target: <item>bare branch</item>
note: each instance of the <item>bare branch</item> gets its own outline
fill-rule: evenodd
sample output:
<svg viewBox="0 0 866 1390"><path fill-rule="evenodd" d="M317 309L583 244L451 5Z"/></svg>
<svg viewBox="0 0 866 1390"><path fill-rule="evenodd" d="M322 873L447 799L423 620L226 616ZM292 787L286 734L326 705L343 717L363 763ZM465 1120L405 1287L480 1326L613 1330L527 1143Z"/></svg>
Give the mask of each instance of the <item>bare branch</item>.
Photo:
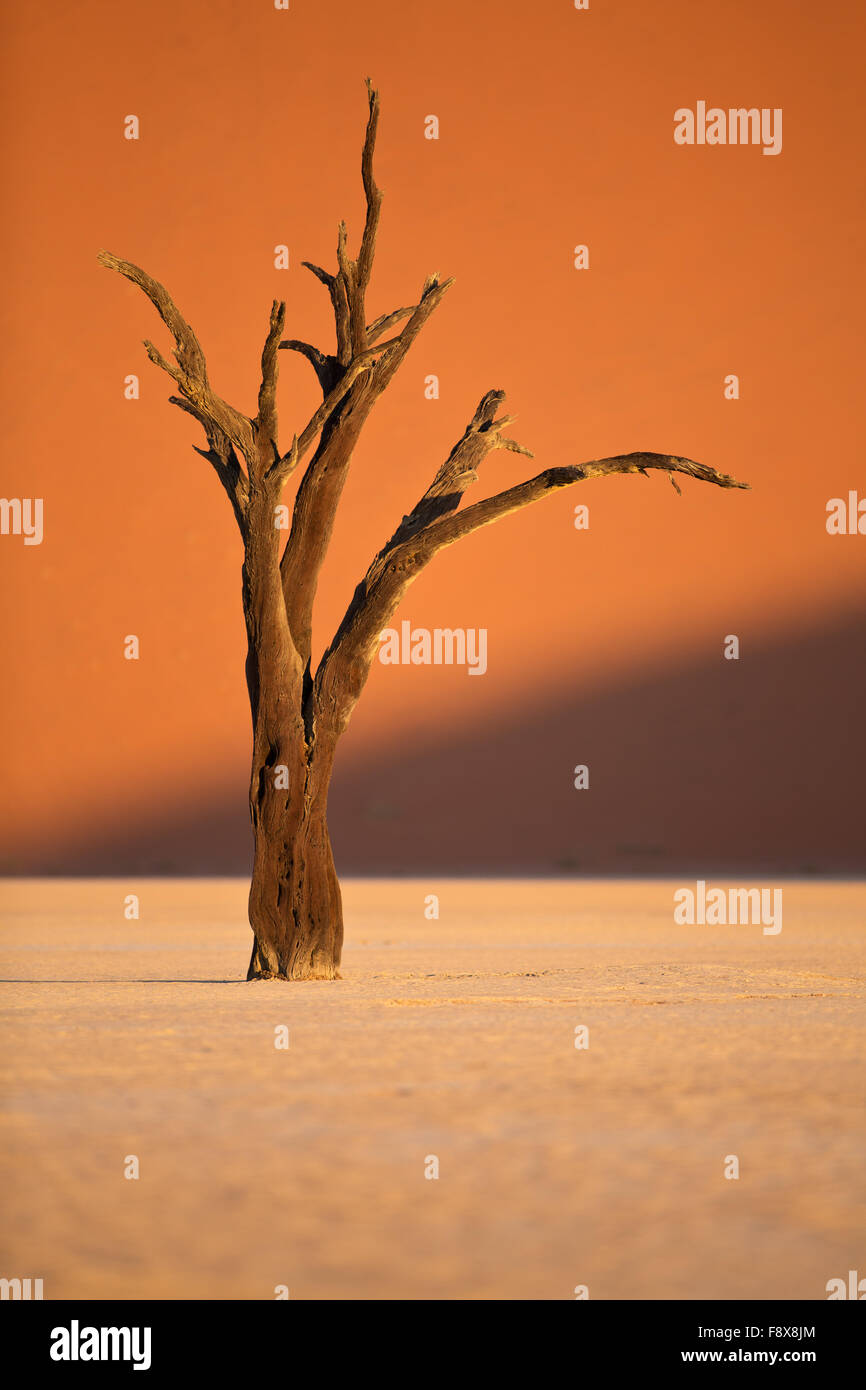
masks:
<svg viewBox="0 0 866 1390"><path fill-rule="evenodd" d="M261 359L261 382L258 398L258 413L253 424L256 446L256 468L259 476L264 476L273 463L279 458L276 392L278 377L278 352L285 323L286 306L284 302L274 300L272 304L268 332Z"/></svg>
<svg viewBox="0 0 866 1390"><path fill-rule="evenodd" d="M331 390L339 377L341 365L336 357L322 353L318 348L301 340L291 339L282 341L279 345L280 349L294 351L305 357L313 367L324 396Z"/></svg>
<svg viewBox="0 0 866 1390"><path fill-rule="evenodd" d="M337 349L337 361L343 365L347 365L352 355L349 306L345 286L340 275L333 275L312 263L305 261L301 264L309 270L327 287L334 311Z"/></svg>
<svg viewBox="0 0 866 1390"><path fill-rule="evenodd" d="M306 453L310 445L347 394L356 380L374 361L377 355L386 352L399 342L397 338L375 345L360 352L353 359L337 383L311 418L300 437L299 446L301 458Z"/></svg>
<svg viewBox="0 0 866 1390"><path fill-rule="evenodd" d="M357 262L357 290L362 297L369 282L375 248L375 244L383 194L376 184L373 172L373 159L379 116L379 95L368 77L366 81L368 95L369 113L362 156L362 178L367 206L366 220Z"/></svg>
<svg viewBox="0 0 866 1390"><path fill-rule="evenodd" d="M304 456L324 425L333 414L362 372L371 365L377 355L390 349L398 340L394 339L369 348L358 354L345 370L303 430L300 438L296 435L289 453L277 461L269 470L269 474L278 473L283 480L288 477Z"/></svg>
<svg viewBox="0 0 866 1390"><path fill-rule="evenodd" d="M470 423L412 512L404 518L386 547L390 549L409 539L441 516L457 510L465 492L478 478L478 469L489 452L501 447L532 457L531 452L515 441L502 435L501 431L513 422L514 416L504 416L497 420L495 414L506 398L502 390L491 390L482 398Z"/></svg>
<svg viewBox="0 0 866 1390"><path fill-rule="evenodd" d="M389 354L380 362L377 381L379 393L385 389L404 359L409 349L454 282L453 277L443 282L439 281L438 274L433 273L425 282L419 302L412 311L408 321L397 338Z"/></svg>
<svg viewBox="0 0 866 1390"><path fill-rule="evenodd" d="M171 396L168 401L198 421L205 433L209 447L205 450L193 445L194 450L212 464L230 500L242 535L246 535L246 513L249 499L248 482L241 468L232 443L224 433L189 401L181 397Z"/></svg>
<svg viewBox="0 0 866 1390"><path fill-rule="evenodd" d="M204 355L196 336L162 285L134 264L120 259L109 252L101 251L97 258L103 266L115 270L141 288L156 308L174 340L177 367L172 367L149 341L144 342L149 359L163 369L176 382L183 397L215 426L223 432L249 463L254 453L253 428L251 420L229 405L212 391L208 381Z"/></svg>
<svg viewBox="0 0 866 1390"><path fill-rule="evenodd" d="M625 455L620 455L592 461L578 465L585 479L613 473L626 473L643 472L647 469L661 470L669 474L678 473L728 489L750 490L750 484L736 480L733 476L721 473L709 466L684 457L648 452L636 452Z"/></svg>
<svg viewBox="0 0 866 1390"><path fill-rule="evenodd" d="M365 223L357 260L349 256L347 245L347 231L345 222L339 223L337 249L338 270L335 276L311 262L302 262L328 289L334 310L337 339L337 360L345 366L370 344L367 335L364 301L371 274L383 194L375 182L373 162L379 115L379 95L367 78L368 114L361 164L362 179L366 203Z"/></svg>
<svg viewBox="0 0 866 1390"><path fill-rule="evenodd" d="M362 155L362 175L367 211L358 260L349 257L345 222L339 223L337 245L338 271L333 275L311 262L303 263L328 289L334 310L337 339L336 361L304 345L293 343L314 365L326 400L298 441L298 449L278 464L281 475L295 467L314 430L321 430L320 441L296 494L291 530L281 561L282 583L293 641L302 658L309 660L312 641L312 611L319 576L331 538L336 511L347 476L355 443L376 399L388 385L414 341L452 283L432 274L425 282L418 304L375 318L368 331L364 297L371 273L382 198L373 174L373 160L379 113L378 94L367 80L369 112ZM407 319L399 336L384 344L376 362L360 373L356 365L370 348L370 334L378 338L388 327ZM340 368L357 373L348 391L339 390Z"/></svg>
<svg viewBox="0 0 866 1390"><path fill-rule="evenodd" d="M317 713L329 737L337 737L344 728L363 687L379 646L379 635L395 611L407 587L440 550L476 530L555 491L576 482L613 473L643 473L650 468L682 474L726 488L748 488L745 484L708 466L683 457L641 452L552 469L458 512L463 493L477 477L476 466L491 448L500 447L529 452L499 434L512 417L494 418L504 399L503 392L491 391L482 400L468 428L412 513L407 517L369 567L326 654L322 658L314 683Z"/></svg>
<svg viewBox="0 0 866 1390"><path fill-rule="evenodd" d="M338 235L336 252L339 270L337 278L342 278L348 293L353 287L352 283L356 264L349 257L347 247L347 224L342 219L338 225ZM351 307L351 295L349 295L350 309Z"/></svg>
<svg viewBox="0 0 866 1390"><path fill-rule="evenodd" d="M193 330L182 316L168 293L162 285L134 264L123 260L106 251L99 251L97 259L104 267L114 269L141 288L156 308L175 341L175 356L182 371L193 378L200 379L206 377L206 367L204 354Z"/></svg>
<svg viewBox="0 0 866 1390"><path fill-rule="evenodd" d="M333 388L339 376L341 367L347 366L338 357L324 353L314 346L302 340L291 339L282 341L279 345L281 349L294 351L305 357L313 367L325 396ZM401 321L411 317L420 307L420 303L401 307L377 318L366 327L366 338L368 346L372 346L383 333ZM325 277L324 282L330 286L334 285L336 278L305 263L321 277ZM422 298L438 285L437 277L430 277L424 288ZM439 288L443 294L454 281L450 280ZM428 305L427 318L438 301ZM419 324L416 319L416 324L412 338L424 323ZM396 337L392 343L397 343Z"/></svg>
<svg viewBox="0 0 866 1390"><path fill-rule="evenodd" d="M329 272L309 261L302 261L302 266L310 270L324 285L330 289L335 277Z"/></svg>
<svg viewBox="0 0 866 1390"><path fill-rule="evenodd" d="M456 515L437 522L428 528L424 535L425 542L434 547L433 552L494 521L539 499L554 490L584 480L616 473L643 473L649 468L662 470L669 474L678 473L725 488L748 489L750 485L739 481L708 466L683 457L643 452L637 452L576 465L569 465L548 469L534 478L473 505Z"/></svg>
<svg viewBox="0 0 866 1390"><path fill-rule="evenodd" d="M337 386L334 406L326 410L330 396L314 418L321 429L321 438L300 485L295 500L291 530L281 561L282 584L294 643L304 659L309 661L312 643L312 611L320 573L331 538L336 512L348 472L355 444L376 400L388 385L419 333L453 282L440 283L437 276L429 276L420 299L399 336L354 355L350 363L369 363L368 353L378 353L378 360L365 372L359 372L348 391L342 394Z"/></svg>
<svg viewBox="0 0 866 1390"><path fill-rule="evenodd" d="M370 344L385 331L396 323L411 315L417 306L412 305L402 307L380 316L367 326L367 339Z"/></svg>

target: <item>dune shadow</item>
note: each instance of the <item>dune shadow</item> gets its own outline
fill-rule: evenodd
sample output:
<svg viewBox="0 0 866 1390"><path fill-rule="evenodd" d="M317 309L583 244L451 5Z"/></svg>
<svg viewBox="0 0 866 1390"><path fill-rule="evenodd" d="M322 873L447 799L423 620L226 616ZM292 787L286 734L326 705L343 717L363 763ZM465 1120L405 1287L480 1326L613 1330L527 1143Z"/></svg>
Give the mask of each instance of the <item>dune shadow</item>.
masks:
<svg viewBox="0 0 866 1390"><path fill-rule="evenodd" d="M765 872L792 874L862 874L866 868L860 809L866 748L866 613L775 640L744 641L740 661L723 660L721 638L702 657L635 672L588 690L579 686L526 700L493 722L433 732L427 740L355 750L350 731L331 788L331 827L338 866L342 874L629 874ZM250 872L251 847L245 784L239 776L214 797L131 813L126 823L93 824L59 844L36 843L2 865L5 873L98 875L137 874L230 875ZM575 790L573 770L578 763L589 766L589 789Z"/></svg>

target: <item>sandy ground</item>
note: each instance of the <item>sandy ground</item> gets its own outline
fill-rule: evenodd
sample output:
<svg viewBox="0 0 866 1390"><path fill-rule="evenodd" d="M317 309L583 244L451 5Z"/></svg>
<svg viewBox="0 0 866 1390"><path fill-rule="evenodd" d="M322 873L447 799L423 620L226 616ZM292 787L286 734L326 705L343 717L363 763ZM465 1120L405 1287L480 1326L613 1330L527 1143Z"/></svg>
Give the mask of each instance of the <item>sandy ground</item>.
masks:
<svg viewBox="0 0 866 1390"><path fill-rule="evenodd" d="M866 885L785 882L783 932L766 937L759 926L677 927L672 921L673 884L664 882L350 881L344 885L347 931L342 982L243 983L249 948L244 884L238 881L23 881L2 883L3 1233L0 1275L44 1278L46 1298L269 1298L284 1284L293 1298L573 1298L576 1285L588 1285L590 1298L825 1298L826 1280L866 1266L863 1180ZM123 898L132 891L141 896L141 920L124 921ZM424 898L439 894L440 920L424 920ZM274 1048L276 1026L289 1026L290 1049ZM589 1026L589 1049L574 1048L575 1026ZM125 1158L139 1157L140 1179L124 1179ZM739 1157L739 1180L723 1177L728 1154ZM424 1178L427 1156L438 1156L439 1180Z"/></svg>

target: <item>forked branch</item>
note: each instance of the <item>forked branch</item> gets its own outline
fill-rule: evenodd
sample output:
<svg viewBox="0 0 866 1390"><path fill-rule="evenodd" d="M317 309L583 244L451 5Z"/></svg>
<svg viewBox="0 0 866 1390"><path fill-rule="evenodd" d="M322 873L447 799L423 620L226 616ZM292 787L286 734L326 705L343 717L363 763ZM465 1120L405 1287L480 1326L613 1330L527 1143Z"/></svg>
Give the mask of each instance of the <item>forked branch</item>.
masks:
<svg viewBox="0 0 866 1390"><path fill-rule="evenodd" d="M209 384L204 354L196 336L162 285L134 264L123 260L103 250L97 258L102 265L115 270L140 287L155 306L174 340L176 367L167 362L151 342L144 340L148 357L174 380L185 400L194 407L196 412L224 434L249 463L254 455L253 425L250 419L230 406L213 391Z"/></svg>
<svg viewBox="0 0 866 1390"><path fill-rule="evenodd" d="M389 384L411 346L453 282L440 282L436 274L426 279L419 301L409 312L408 320L398 336L357 351L344 368L337 366L341 374L316 416L321 433L318 445L299 486L294 505L291 530L281 561L282 584L294 643L305 661L309 661L312 643L312 615L318 580L329 546L338 507L348 473L355 444L375 402Z"/></svg>
<svg viewBox="0 0 866 1390"><path fill-rule="evenodd" d="M164 286L137 266L103 250L97 258L103 266L116 270L142 289L158 311L173 338L176 366L167 361L150 341L144 343L149 358L172 378L182 394L168 399L198 421L205 432L208 448L195 450L212 464L230 499L242 534L246 535L251 480L259 484L267 482L275 495L309 450L325 424L332 418L359 376L400 341L396 338L370 346L351 359L331 384L322 402L284 456L280 454L276 398L279 349L284 346L285 302L273 301L262 357L257 414L252 420L217 396L209 384L205 356L195 334ZM245 461L246 473L241 468L238 451Z"/></svg>
<svg viewBox="0 0 866 1390"><path fill-rule="evenodd" d="M375 180L373 164L379 113L379 94L367 80L368 112L361 166L367 211L357 259L349 255L346 225L341 222L338 229L336 274L308 261L303 263L328 290L335 316L336 352L328 354L303 340L282 340L280 348L297 352L311 363L323 394L323 404L310 423L320 433L318 445L301 480L295 500L290 533L281 560L282 585L293 642L305 662L309 662L312 644L312 616L319 575L328 551L337 510L348 473L355 444L375 402L393 378L411 346L451 284L431 274L425 282L418 303L383 314L367 325L365 300L373 263L382 197ZM287 473L295 467L312 436L306 432L298 439L298 455L278 467ZM380 342L389 328L406 320L398 335Z"/></svg>
<svg viewBox="0 0 866 1390"><path fill-rule="evenodd" d="M316 712L325 729L334 739L342 731L360 694L377 651L381 631L386 627L410 583L440 550L476 530L563 487L588 479L614 473L643 473L650 469L689 476L724 488L746 488L750 486L708 466L683 457L641 452L548 469L527 481L458 511L464 493L477 479L477 467L492 448L505 448L531 456L525 448L500 433L513 417L494 418L505 397L501 391L491 391L482 399L469 426L420 500L369 567L328 650L324 654L315 679Z"/></svg>

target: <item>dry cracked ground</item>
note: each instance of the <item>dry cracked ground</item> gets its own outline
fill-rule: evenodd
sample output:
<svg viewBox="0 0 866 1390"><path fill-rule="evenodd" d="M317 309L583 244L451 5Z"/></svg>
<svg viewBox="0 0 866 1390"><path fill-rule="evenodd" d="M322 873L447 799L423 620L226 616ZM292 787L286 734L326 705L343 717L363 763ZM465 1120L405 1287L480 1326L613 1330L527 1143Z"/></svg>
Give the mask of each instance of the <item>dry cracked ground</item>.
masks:
<svg viewBox="0 0 866 1390"><path fill-rule="evenodd" d="M583 1284L593 1299L824 1298L827 1280L866 1267L863 1184L866 885L785 881L783 930L767 936L759 926L675 926L671 881L347 881L346 948L341 982L247 983L246 885L238 880L8 881L1 885L4 1224L0 1275L43 1278L46 1298L273 1299L280 1285L295 1299L572 1299ZM140 895L140 919L123 917L128 893ZM425 918L425 898L439 896L439 920ZM575 1048L575 1029L588 1028L588 1047ZM134 1154L140 1177L124 1177ZM289 1048L274 1046L287 1027Z"/></svg>

